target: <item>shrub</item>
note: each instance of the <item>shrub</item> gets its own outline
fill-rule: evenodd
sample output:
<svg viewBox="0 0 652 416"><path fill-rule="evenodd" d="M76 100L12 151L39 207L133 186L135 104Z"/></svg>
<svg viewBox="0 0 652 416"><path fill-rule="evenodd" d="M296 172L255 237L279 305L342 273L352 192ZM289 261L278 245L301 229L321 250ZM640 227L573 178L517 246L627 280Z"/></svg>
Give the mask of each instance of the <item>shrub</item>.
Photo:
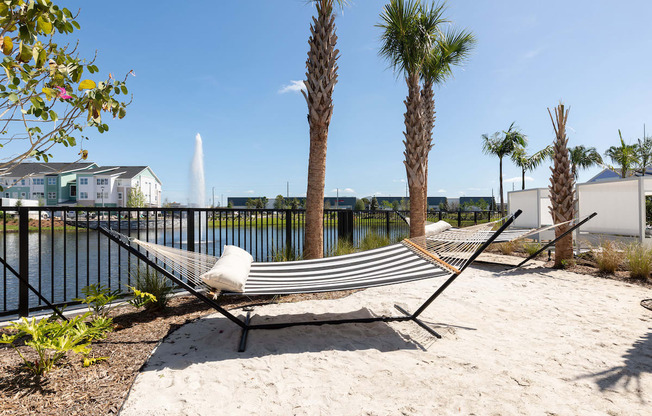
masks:
<svg viewBox="0 0 652 416"><path fill-rule="evenodd" d="M149 310L163 309L165 308L175 287L169 283L166 277L148 267L141 267L135 269L135 275L133 279L134 286L129 288L134 292L134 297L128 302L133 306L138 308L143 306Z"/></svg>
<svg viewBox="0 0 652 416"><path fill-rule="evenodd" d="M639 243L635 243L630 245L626 248L625 255L630 273L630 277L635 279L646 280L649 276L652 269L652 250Z"/></svg>
<svg viewBox="0 0 652 416"><path fill-rule="evenodd" d="M510 241L509 242L501 243L497 245L499 251L504 255L512 255L515 250L516 246L514 242Z"/></svg>
<svg viewBox="0 0 652 416"><path fill-rule="evenodd" d="M301 260L303 256L297 253L293 246L287 246L289 247L284 247L279 250L273 250L272 255L272 261L277 262L292 261Z"/></svg>
<svg viewBox="0 0 652 416"><path fill-rule="evenodd" d="M75 317L67 321L61 321L44 318L38 321L34 318L30 320L23 318L19 321L11 323L9 327L17 332L12 335L3 334L0 338L0 343L9 344L17 351L23 362L26 369L33 374L40 376L52 370L57 363L70 351L87 358L91 351L90 343L94 339L100 339L113 329L110 321L103 318L89 323L84 321L93 314L89 312ZM32 348L38 357L36 360L30 360L17 349L15 342L24 337L28 337L24 342L25 346ZM105 358L99 356L94 362Z"/></svg>
<svg viewBox="0 0 652 416"><path fill-rule="evenodd" d="M391 244L391 240L387 236L383 236L374 232L368 232L360 242L358 247L359 251L364 251L372 249L377 248L383 247Z"/></svg>
<svg viewBox="0 0 652 416"><path fill-rule="evenodd" d="M529 256L533 255L543 247L543 245L539 243L533 242L529 242L524 244L523 243L523 247Z"/></svg>
<svg viewBox="0 0 652 416"><path fill-rule="evenodd" d="M333 248L329 254L331 256L336 256L354 253L356 250L354 246L351 241L345 240L339 240L338 238L337 246Z"/></svg>
<svg viewBox="0 0 652 416"><path fill-rule="evenodd" d="M95 317L107 317L109 312L116 306L111 307L111 303L118 299L120 296L121 291L118 289L111 291L108 287L98 283L85 287L81 290L85 297L83 298L75 298L74 300L88 305L90 313L91 311Z"/></svg>
<svg viewBox="0 0 652 416"><path fill-rule="evenodd" d="M623 252L621 246L616 242L609 240L603 240L600 245L599 250L594 251L594 256L600 271L606 273L613 274L623 260Z"/></svg>

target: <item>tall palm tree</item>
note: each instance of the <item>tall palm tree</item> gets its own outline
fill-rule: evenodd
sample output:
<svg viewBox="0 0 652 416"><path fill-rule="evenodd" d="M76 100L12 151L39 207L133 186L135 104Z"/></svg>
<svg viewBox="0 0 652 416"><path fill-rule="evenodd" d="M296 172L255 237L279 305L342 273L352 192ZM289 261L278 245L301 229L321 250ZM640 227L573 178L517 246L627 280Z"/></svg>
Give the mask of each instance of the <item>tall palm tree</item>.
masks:
<svg viewBox="0 0 652 416"><path fill-rule="evenodd" d="M446 80L452 76L452 67L462 65L467 59L476 42L475 38L471 32L464 30L456 30L450 29L447 33L439 35L428 55L422 68L423 87L421 91L421 98L423 110L423 131L428 151L426 155L426 161L424 193L427 199L428 185L428 155L433 146L433 130L435 122L435 103L434 86L443 84ZM427 214L427 200L426 202L426 216Z"/></svg>
<svg viewBox="0 0 652 416"><path fill-rule="evenodd" d="M525 190L525 176L527 171L532 171L544 162L547 158L551 157L553 153L553 148L551 144L543 149L533 154L528 156L525 147L517 147L511 155L512 160L522 171L522 189Z"/></svg>
<svg viewBox="0 0 652 416"><path fill-rule="evenodd" d="M554 110L555 116L548 110L555 132L554 151L553 159L554 163L550 180L550 198L551 204L550 211L554 224L559 224L573 219L575 210L574 199L574 178L571 172L570 155L567 147L568 141L566 134L566 125L569 111L561 102ZM572 232L555 243L555 267L563 267L563 260L573 259L572 242ZM563 224L555 228L555 234L558 238L569 229L570 224Z"/></svg>
<svg viewBox="0 0 652 416"><path fill-rule="evenodd" d="M429 146L424 140L423 110L421 101L420 82L421 71L435 40L435 35L440 25L446 21L442 16L443 6L434 3L427 7L415 0L391 0L389 4L385 5L381 14L381 22L377 26L382 29L380 55L387 59L395 71L405 76L409 94L404 102L406 107L405 117L404 164L406 168L410 198L410 237L424 236L426 196L424 192L426 163Z"/></svg>
<svg viewBox="0 0 652 416"><path fill-rule="evenodd" d="M579 145L574 147L569 148L571 167L571 172L575 180L577 181L579 174L579 169L586 169L603 164L603 160L601 156L597 151L595 147L591 147L587 148L583 145Z"/></svg>
<svg viewBox="0 0 652 416"><path fill-rule="evenodd" d="M509 157L518 147L526 147L527 143L527 138L515 125L514 121L509 127L507 131L497 132L490 137L486 134L482 135L483 143L483 151L485 154L494 155L499 158L499 182L500 204L501 214L504 215L503 175L503 157Z"/></svg>
<svg viewBox="0 0 652 416"><path fill-rule="evenodd" d="M647 136L642 139L638 139L638 143L636 145L636 152L638 160L638 167L636 170L640 175L645 175L647 167L652 161L652 137Z"/></svg>
<svg viewBox="0 0 652 416"><path fill-rule="evenodd" d="M639 162L636 145L629 145L624 142L620 129L618 131L621 144L620 146L612 146L605 151L605 156L609 157L612 161L620 167L620 174L622 178L624 178L631 175L631 171ZM610 167L611 170L616 171L613 167Z"/></svg>
<svg viewBox="0 0 652 416"><path fill-rule="evenodd" d="M332 95L338 76L337 77L339 51L336 47L337 38L335 25L334 0L315 0L317 15L310 24L311 35L309 41L310 47L306 64L307 69L305 85L306 90L302 92L307 102L308 108L308 118L310 129L310 145L306 200L305 234L304 257L310 259L323 257L323 219L325 175L328 130L333 110ZM344 0L336 0L340 6L344 6Z"/></svg>

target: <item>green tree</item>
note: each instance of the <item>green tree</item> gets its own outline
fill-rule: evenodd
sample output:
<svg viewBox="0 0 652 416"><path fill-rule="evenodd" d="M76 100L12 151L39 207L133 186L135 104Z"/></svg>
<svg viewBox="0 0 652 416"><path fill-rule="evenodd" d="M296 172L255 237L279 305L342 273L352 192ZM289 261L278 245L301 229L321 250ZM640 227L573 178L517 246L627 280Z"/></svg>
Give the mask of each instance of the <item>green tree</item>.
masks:
<svg viewBox="0 0 652 416"><path fill-rule="evenodd" d="M379 206L378 200L377 200L376 196L373 196L370 203L370 208L373 212L374 211L378 210Z"/></svg>
<svg viewBox="0 0 652 416"><path fill-rule="evenodd" d="M328 131L333 110L332 95L337 79L339 51L335 48L337 40L335 23L334 0L314 0L317 16L312 18L312 23L310 27L311 35L309 42L310 47L306 64L307 70L306 74L307 79L304 83L306 90L302 91L308 106L308 119L310 130L309 163L308 170L306 204L304 257L308 259L322 258L324 249L323 244L323 219L325 175ZM342 7L345 1L340 0L336 2Z"/></svg>
<svg viewBox="0 0 652 416"><path fill-rule="evenodd" d="M483 151L485 154L494 155L499 158L499 182L500 204L501 215L504 215L503 175L503 157L508 157L519 147L526 147L527 143L526 136L520 132L513 121L507 131L497 132L490 137L486 134L482 134L483 144Z"/></svg>
<svg viewBox="0 0 652 416"><path fill-rule="evenodd" d="M267 197L261 197L260 200L260 208L263 209L267 208L267 206L269 201Z"/></svg>
<svg viewBox="0 0 652 416"><path fill-rule="evenodd" d="M138 208L146 206L146 199L140 187L136 187L130 189L127 199L127 207Z"/></svg>
<svg viewBox="0 0 652 416"><path fill-rule="evenodd" d="M618 131L621 144L620 146L612 146L605 151L605 156L609 157L612 161L614 163L618 165L620 169L620 174L622 178L629 176L631 176L631 172L639 162L636 145L629 145L624 142L620 129ZM617 172L616 168L610 166L609 168L615 172Z"/></svg>
<svg viewBox="0 0 652 416"><path fill-rule="evenodd" d="M525 147L518 146L511 154L511 158L515 165L522 169L522 190L525 190L525 176L527 171L533 171L547 159L551 157L553 152L553 147L550 145L531 155L527 155Z"/></svg>
<svg viewBox="0 0 652 416"><path fill-rule="evenodd" d="M227 208L229 209L233 209L234 206L233 205L232 201L228 201Z"/></svg>
<svg viewBox="0 0 652 416"><path fill-rule="evenodd" d="M369 209L370 205L370 200L367 198L362 198L362 200L365 205L365 209Z"/></svg>
<svg viewBox="0 0 652 416"><path fill-rule="evenodd" d="M398 200L394 200L392 203L392 209L396 211L398 211L400 208L400 202Z"/></svg>
<svg viewBox="0 0 652 416"><path fill-rule="evenodd" d="M648 165L652 162L652 137L648 136L642 139L638 139L638 143L636 145L636 151L638 162L638 166L636 170L640 175L645 175L646 169Z"/></svg>
<svg viewBox="0 0 652 416"><path fill-rule="evenodd" d="M100 71L93 61L87 61L79 57L68 36L81 27L68 9L59 7L49 0L30 1L18 0L8 0L0 4L0 23L2 30L0 37L0 50L4 55L0 77L0 111L2 118L1 146L10 146L7 150L12 156L5 158L0 164L0 169L30 158L47 161L52 157L51 150L55 145L76 146L79 133L86 127L91 127L102 133L110 129L102 118L102 112L109 112L113 117L124 118L127 104L119 101L116 96L128 93L125 83L112 77L97 82L87 77ZM80 159L86 159L88 151L81 150Z"/></svg>
<svg viewBox="0 0 652 416"><path fill-rule="evenodd" d="M256 204L256 200L252 198L248 198L245 204L246 208L250 208L249 209L255 208Z"/></svg>
<svg viewBox="0 0 652 416"><path fill-rule="evenodd" d="M434 4L426 6L415 0L391 0L383 9L381 16L381 23L377 25L382 31L381 39L380 55L388 60L395 73L404 75L409 90L405 101L406 111L404 115L405 157L404 164L406 168L411 205L410 216L410 238L425 235L425 181L427 157L430 148L425 139L420 80L423 67L434 44L440 26L448 21L442 17L443 6Z"/></svg>
<svg viewBox="0 0 652 416"><path fill-rule="evenodd" d="M388 200L381 200L381 206L385 209L391 210L393 206Z"/></svg>
<svg viewBox="0 0 652 416"><path fill-rule="evenodd" d="M594 166L603 164L603 160L601 156L597 151L595 147L591 147L587 148L582 145L569 148L572 175L577 181L579 174L579 169L587 169Z"/></svg>
<svg viewBox="0 0 652 416"><path fill-rule="evenodd" d="M284 209L285 207L285 201L283 196L279 194L280 195L277 195L274 201L274 208L278 210Z"/></svg>
<svg viewBox="0 0 652 416"><path fill-rule="evenodd" d="M353 208L357 211L360 211L365 210L365 203L360 199L356 199L355 208Z"/></svg>

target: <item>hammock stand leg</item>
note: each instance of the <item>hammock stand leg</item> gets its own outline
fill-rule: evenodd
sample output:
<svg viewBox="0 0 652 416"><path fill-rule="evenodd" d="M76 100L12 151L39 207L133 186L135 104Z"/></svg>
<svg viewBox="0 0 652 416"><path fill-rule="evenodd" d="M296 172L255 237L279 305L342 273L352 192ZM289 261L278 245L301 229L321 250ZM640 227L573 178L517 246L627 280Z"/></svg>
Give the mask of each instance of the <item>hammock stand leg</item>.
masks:
<svg viewBox="0 0 652 416"><path fill-rule="evenodd" d="M241 337L239 345L238 352L244 352L246 349L246 345L249 328L249 326L251 318L251 311L247 311L247 314L245 320L245 325L242 329Z"/></svg>
<svg viewBox="0 0 652 416"><path fill-rule="evenodd" d="M548 243L535 253L531 255L524 260L512 268L519 268L531 260L535 258L540 254L570 233L597 215L597 213L595 212L580 222L575 225L558 237Z"/></svg>

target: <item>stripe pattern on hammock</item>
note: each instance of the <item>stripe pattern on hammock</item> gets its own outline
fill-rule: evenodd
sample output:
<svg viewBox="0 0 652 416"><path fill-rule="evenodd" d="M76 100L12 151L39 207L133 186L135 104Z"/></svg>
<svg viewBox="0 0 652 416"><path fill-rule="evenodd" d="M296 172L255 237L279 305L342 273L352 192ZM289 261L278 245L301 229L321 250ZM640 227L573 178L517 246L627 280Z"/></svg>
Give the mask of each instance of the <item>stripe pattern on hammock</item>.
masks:
<svg viewBox="0 0 652 416"><path fill-rule="evenodd" d="M250 295L308 293L357 289L408 282L436 277L453 275L451 272L419 256L403 244L399 243L385 247L348 255L312 260L276 263L253 263L245 287L244 294Z"/></svg>

